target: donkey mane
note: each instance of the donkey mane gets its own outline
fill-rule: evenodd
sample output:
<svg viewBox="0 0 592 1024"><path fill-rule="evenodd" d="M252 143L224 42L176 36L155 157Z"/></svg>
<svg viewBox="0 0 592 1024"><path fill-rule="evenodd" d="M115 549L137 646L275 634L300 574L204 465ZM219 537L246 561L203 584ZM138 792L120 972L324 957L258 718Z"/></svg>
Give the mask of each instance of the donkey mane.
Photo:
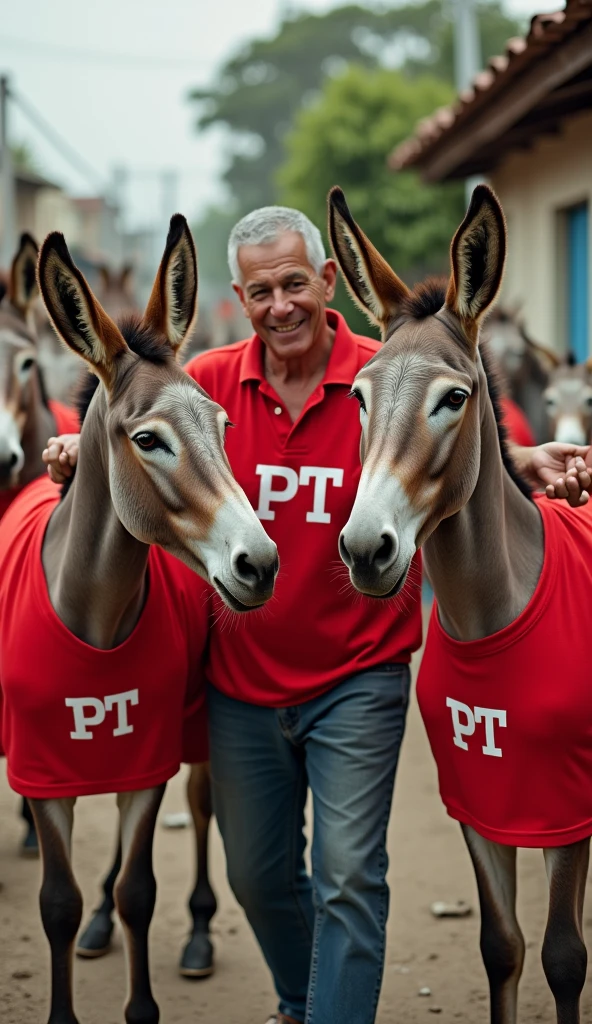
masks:
<svg viewBox="0 0 592 1024"><path fill-rule="evenodd" d="M150 326L145 324L140 315L132 313L124 316L118 320L118 327L128 346L135 354L148 361L157 364L164 364L170 357L168 347L164 345L162 336ZM82 369L79 379L74 400L81 427L84 422L91 403L99 384L99 377L88 369ZM61 492L61 498L65 497L69 490L74 478L70 477L63 482Z"/></svg>
<svg viewBox="0 0 592 1024"><path fill-rule="evenodd" d="M531 488L516 470L509 451L507 431L502 421L501 394L501 386L490 356L486 342L481 342L480 351L487 382L488 392L494 411L503 465L510 477L522 493L531 501ZM448 284L447 278L432 277L414 287L401 301L399 310L402 315L418 320L434 315L440 311L445 302Z"/></svg>

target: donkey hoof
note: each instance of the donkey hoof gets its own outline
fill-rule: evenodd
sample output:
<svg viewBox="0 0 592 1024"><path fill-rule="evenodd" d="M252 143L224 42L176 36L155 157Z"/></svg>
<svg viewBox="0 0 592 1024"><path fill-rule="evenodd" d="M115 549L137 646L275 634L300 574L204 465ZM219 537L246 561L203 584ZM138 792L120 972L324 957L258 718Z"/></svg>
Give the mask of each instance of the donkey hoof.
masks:
<svg viewBox="0 0 592 1024"><path fill-rule="evenodd" d="M83 958L97 958L106 954L110 949L113 930L113 922L108 915L101 913L95 913L86 928L79 937L75 949L76 955Z"/></svg>
<svg viewBox="0 0 592 1024"><path fill-rule="evenodd" d="M179 969L181 976L188 978L201 978L210 976L214 971L214 954L212 942L207 934L202 932L197 932L192 934L182 953Z"/></svg>
<svg viewBox="0 0 592 1024"><path fill-rule="evenodd" d="M34 826L29 826L26 834L20 846L20 855L25 858L34 859L39 857L39 844L37 834Z"/></svg>

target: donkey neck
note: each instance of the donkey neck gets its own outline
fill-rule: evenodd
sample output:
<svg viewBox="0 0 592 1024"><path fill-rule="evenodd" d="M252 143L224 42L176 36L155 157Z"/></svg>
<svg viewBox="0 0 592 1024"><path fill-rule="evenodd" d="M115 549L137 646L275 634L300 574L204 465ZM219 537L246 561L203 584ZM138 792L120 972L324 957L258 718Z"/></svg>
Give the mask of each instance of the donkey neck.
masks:
<svg viewBox="0 0 592 1024"><path fill-rule="evenodd" d="M457 513L441 522L424 546L426 567L438 601L441 622L448 633L457 639L467 641L485 637L507 626L524 610L534 592L543 565L544 545L542 522L535 504L523 495L504 467L494 410L489 395L485 372L481 364L479 371L480 411L480 468L476 486L467 504Z"/></svg>
<svg viewBox="0 0 592 1024"><path fill-rule="evenodd" d="M23 469L20 475L20 483L27 484L46 472L41 456L49 438L56 430L55 419L43 398L40 379L35 375L31 383L30 393L21 438L21 443L25 459Z"/></svg>
<svg viewBox="0 0 592 1024"><path fill-rule="evenodd" d="M105 391L99 387L88 411L81 434L79 460L75 478L68 493L52 514L43 545L43 565L51 602L57 614L67 628L80 639L96 648L111 649L126 640L139 620L147 595L147 563L149 546L135 539L120 522L112 503L109 484L109 456L104 422L107 410Z"/></svg>

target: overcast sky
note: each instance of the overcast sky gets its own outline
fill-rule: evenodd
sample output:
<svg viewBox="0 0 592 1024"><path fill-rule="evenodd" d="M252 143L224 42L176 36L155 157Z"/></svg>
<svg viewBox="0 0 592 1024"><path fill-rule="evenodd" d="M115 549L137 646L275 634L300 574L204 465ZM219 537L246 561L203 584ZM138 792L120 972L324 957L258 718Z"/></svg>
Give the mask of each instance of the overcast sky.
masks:
<svg viewBox="0 0 592 1024"><path fill-rule="evenodd" d="M10 19L4 18L0 30L0 67L15 87L90 166L98 183L108 180L117 164L130 170L130 215L132 223L152 222L162 206L157 174L168 168L179 171L179 189L171 201L192 219L207 203L220 198L219 173L224 164L224 134L215 131L198 137L191 127L196 113L185 97L192 86L208 83L222 61L253 36L273 34L287 5L283 0L106 0L29 0L25 3L12 3ZM19 114L11 111L11 136L14 141L29 141L43 172L79 195L92 193L92 182L56 153ZM508 0L509 10L524 16L561 6L556 0ZM335 0L304 0L293 7L322 11L336 5Z"/></svg>

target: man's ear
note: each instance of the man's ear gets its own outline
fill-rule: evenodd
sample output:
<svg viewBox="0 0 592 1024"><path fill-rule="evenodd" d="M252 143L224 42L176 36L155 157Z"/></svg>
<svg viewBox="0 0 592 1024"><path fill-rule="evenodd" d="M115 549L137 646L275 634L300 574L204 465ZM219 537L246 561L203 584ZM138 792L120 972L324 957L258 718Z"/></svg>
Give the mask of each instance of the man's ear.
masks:
<svg viewBox="0 0 592 1024"><path fill-rule="evenodd" d="M111 387L115 376L118 357L129 349L118 328L95 298L82 274L73 263L63 235L54 231L46 239L41 249L38 267L38 278L42 296L50 318L58 334L71 349L84 359L101 378L107 387Z"/></svg>
<svg viewBox="0 0 592 1024"><path fill-rule="evenodd" d="M164 253L153 286L144 317L144 322L162 335L176 354L190 334L197 314L197 296L198 282L196 249L186 220L181 214L175 214L171 219Z"/></svg>
<svg viewBox="0 0 592 1024"><path fill-rule="evenodd" d="M325 301L330 303L333 299L336 291L337 275L337 265L336 261L332 259L325 260L325 263L321 275L325 283Z"/></svg>
<svg viewBox="0 0 592 1024"><path fill-rule="evenodd" d="M10 301L25 318L39 294L36 272L38 253L38 247L36 242L30 234L22 233L19 246L11 266L8 290Z"/></svg>
<svg viewBox="0 0 592 1024"><path fill-rule="evenodd" d="M401 303L409 294L409 290L395 273L362 231L352 217L341 189L335 186L329 194L329 233L333 250L349 291L357 305L385 332L390 321L398 315Z"/></svg>
<svg viewBox="0 0 592 1024"><path fill-rule="evenodd" d="M462 321L464 329L471 341L477 342L478 330L482 317L496 299L502 281L506 252L506 224L501 205L492 190L487 185L478 185L473 192L467 212L451 243L451 261L452 269L446 297L446 307Z"/></svg>
<svg viewBox="0 0 592 1024"><path fill-rule="evenodd" d="M244 291L241 285L240 285L232 281L232 287L239 300L242 309L245 316L249 319L249 314L247 310Z"/></svg>

